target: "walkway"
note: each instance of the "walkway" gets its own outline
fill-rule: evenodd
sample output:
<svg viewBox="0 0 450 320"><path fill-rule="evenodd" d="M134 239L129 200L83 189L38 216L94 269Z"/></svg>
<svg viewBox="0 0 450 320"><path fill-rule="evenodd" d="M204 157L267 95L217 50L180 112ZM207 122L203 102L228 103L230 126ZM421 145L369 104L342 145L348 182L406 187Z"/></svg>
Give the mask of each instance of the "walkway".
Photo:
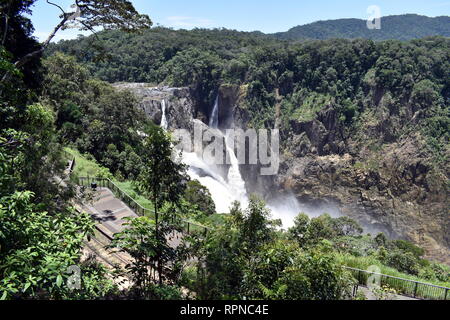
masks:
<svg viewBox="0 0 450 320"><path fill-rule="evenodd" d="M366 298L366 300L378 300L377 296L368 288L363 286L359 286L358 288L358 292L361 292ZM384 297L385 300L401 300L405 301L410 300L420 300L418 299L417 299L405 296L394 294L389 294Z"/></svg>
<svg viewBox="0 0 450 320"><path fill-rule="evenodd" d="M101 228L104 233L111 238L113 238L114 234L118 233L124 230L125 226L123 225L127 222L126 218L136 218L139 216L123 202L117 198L115 196L108 188L99 188L94 193L93 199L91 203L84 203L83 209L88 212L97 223L97 226Z"/></svg>
<svg viewBox="0 0 450 320"><path fill-rule="evenodd" d="M82 210L90 214L96 222L96 227L103 235L112 240L115 234L124 230L126 226L124 225L128 222L126 218L135 218L140 217L122 201L115 197L111 190L107 188L98 188L94 193L93 200L89 203L83 203ZM168 240L172 247L178 247L181 242L181 234L177 234L169 237Z"/></svg>

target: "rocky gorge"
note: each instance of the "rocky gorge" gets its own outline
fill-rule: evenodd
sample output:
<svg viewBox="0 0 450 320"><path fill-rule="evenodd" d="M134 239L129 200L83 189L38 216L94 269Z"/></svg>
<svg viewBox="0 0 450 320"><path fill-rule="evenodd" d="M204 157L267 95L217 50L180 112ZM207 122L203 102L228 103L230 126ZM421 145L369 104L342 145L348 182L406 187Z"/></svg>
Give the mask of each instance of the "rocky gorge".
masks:
<svg viewBox="0 0 450 320"><path fill-rule="evenodd" d="M259 165L240 165L240 172L248 194L259 193L270 203L276 203L280 196L293 194L301 209L309 213L326 212L349 216L357 220L371 233L384 232L393 238L407 239L423 247L428 258L450 264L450 245L449 192L446 177L433 165L422 138L417 132L410 132L397 138L392 138L395 129L404 116L386 114L384 93L372 93L380 108L376 111L371 110L362 115L367 118L364 125L350 132L340 124L335 106L331 103L323 108L310 120L289 119L286 126L281 126L281 161L279 174L274 176L259 176ZM133 91L140 99L140 106L147 116L157 124L162 122L163 102L169 129L186 129L192 132L194 123L208 124L211 110L207 110L195 99L196 95L190 88L152 87L143 83L119 83L115 87ZM251 115L246 106L246 86L224 85L219 88L217 98L220 106L218 117L221 128L252 128ZM279 127L284 109L276 108L273 125ZM408 116L411 121L421 113L412 109ZM294 217L291 211L289 219Z"/></svg>

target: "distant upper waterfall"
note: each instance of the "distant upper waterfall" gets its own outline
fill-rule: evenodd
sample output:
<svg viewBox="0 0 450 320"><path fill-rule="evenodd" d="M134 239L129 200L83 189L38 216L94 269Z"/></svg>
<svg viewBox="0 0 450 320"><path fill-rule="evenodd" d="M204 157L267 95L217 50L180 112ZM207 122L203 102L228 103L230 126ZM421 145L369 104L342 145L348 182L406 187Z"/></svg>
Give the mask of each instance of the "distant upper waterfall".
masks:
<svg viewBox="0 0 450 320"><path fill-rule="evenodd" d="M215 101L212 112L210 118L209 123L209 127L216 129L219 125L219 95L217 95Z"/></svg>
<svg viewBox="0 0 450 320"><path fill-rule="evenodd" d="M168 123L166 113L166 104L164 98L161 102L162 114L161 127L165 130L169 129L168 128Z"/></svg>

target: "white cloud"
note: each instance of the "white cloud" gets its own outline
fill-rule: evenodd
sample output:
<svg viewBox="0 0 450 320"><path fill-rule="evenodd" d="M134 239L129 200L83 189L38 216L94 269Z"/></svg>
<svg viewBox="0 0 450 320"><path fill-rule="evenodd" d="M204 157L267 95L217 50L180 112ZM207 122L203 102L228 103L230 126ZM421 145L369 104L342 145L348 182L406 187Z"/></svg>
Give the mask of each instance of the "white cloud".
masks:
<svg viewBox="0 0 450 320"><path fill-rule="evenodd" d="M215 22L209 19L192 17L184 16L171 16L167 18L167 19L170 25L170 26L180 28L185 28L204 27L202 28L211 27L213 24Z"/></svg>

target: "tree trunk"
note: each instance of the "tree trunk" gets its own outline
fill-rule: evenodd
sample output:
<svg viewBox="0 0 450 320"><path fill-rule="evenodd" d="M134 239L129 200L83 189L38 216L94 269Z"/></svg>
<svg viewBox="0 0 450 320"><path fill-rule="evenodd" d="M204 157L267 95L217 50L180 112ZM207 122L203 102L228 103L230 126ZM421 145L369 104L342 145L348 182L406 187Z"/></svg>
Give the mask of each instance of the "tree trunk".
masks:
<svg viewBox="0 0 450 320"><path fill-rule="evenodd" d="M154 197L154 202L155 222L155 233L157 240L158 245L157 250L157 264L159 285L161 286L162 284L162 273L161 254L159 242L159 219L157 207L158 207L158 201L156 195Z"/></svg>

